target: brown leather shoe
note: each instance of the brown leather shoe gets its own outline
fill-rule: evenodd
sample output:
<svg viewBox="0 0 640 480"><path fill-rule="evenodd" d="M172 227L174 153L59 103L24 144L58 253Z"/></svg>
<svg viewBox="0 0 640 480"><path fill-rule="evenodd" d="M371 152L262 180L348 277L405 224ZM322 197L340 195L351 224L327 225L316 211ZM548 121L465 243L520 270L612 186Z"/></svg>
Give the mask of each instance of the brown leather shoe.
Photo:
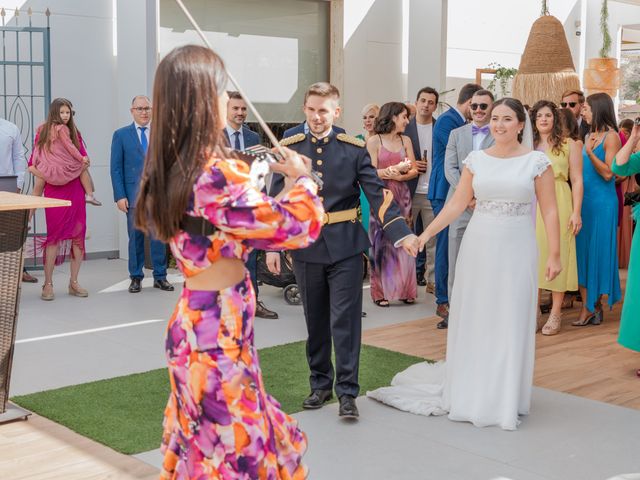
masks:
<svg viewBox="0 0 640 480"><path fill-rule="evenodd" d="M266 307L262 301L256 301L256 307L255 316L259 318L272 319L278 319L279 315L275 312L270 310Z"/></svg>
<svg viewBox="0 0 640 480"><path fill-rule="evenodd" d="M30 274L25 270L22 274L22 282L33 283L37 283L38 281L38 279Z"/></svg>
<svg viewBox="0 0 640 480"><path fill-rule="evenodd" d="M431 282L427 282L426 289L426 293L433 294L431 295L435 294L435 283Z"/></svg>
<svg viewBox="0 0 640 480"><path fill-rule="evenodd" d="M443 304L438 304L436 310L436 315L440 317L440 318L447 319L449 315L449 306L448 302Z"/></svg>

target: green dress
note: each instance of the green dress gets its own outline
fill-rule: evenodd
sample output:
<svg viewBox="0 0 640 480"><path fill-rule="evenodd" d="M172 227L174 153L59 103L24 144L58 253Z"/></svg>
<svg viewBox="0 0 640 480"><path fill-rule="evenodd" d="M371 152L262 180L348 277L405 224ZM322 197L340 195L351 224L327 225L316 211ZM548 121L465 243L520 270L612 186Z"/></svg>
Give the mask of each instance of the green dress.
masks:
<svg viewBox="0 0 640 480"><path fill-rule="evenodd" d="M370 210L370 206L368 201L362 189L360 189L360 198L361 220L362 224L365 230L368 231L369 223ZM364 135L360 134L355 137L365 141Z"/></svg>
<svg viewBox="0 0 640 480"><path fill-rule="evenodd" d="M640 223L640 204L635 204L632 210L632 214L637 226L633 235L626 288L621 320L618 342L625 347L636 351L640 351L640 234L638 226ZM620 176L629 176L640 172L640 152L632 155L627 163L621 166L617 165L615 159L612 166L613 173Z"/></svg>

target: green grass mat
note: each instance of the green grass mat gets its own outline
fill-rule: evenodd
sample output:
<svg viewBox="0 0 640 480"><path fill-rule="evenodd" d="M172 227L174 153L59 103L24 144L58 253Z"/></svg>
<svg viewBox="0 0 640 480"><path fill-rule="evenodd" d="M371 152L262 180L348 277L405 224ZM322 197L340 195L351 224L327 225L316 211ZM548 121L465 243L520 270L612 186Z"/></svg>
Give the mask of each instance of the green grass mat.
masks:
<svg viewBox="0 0 640 480"><path fill-rule="evenodd" d="M158 448L160 444L163 414L170 388L166 369L159 369L144 373L125 376L16 397L11 400L32 411L125 454L134 454ZM307 368L304 341L259 350L259 356L267 391L280 401L287 414L301 411L301 402L309 392ZM360 381L362 394L369 390L388 385L396 373L423 359L379 348L363 345L360 362Z"/></svg>

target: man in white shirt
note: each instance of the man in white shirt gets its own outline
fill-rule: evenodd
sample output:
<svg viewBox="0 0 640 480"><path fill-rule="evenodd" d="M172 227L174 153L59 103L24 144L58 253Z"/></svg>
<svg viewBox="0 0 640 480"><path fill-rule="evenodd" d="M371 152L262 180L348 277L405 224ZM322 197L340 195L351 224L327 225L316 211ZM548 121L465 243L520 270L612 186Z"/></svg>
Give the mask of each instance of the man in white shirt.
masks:
<svg viewBox="0 0 640 480"><path fill-rule="evenodd" d="M450 187L447 197L447 202L452 197L459 182L463 167L463 162L471 151L482 150L488 148L494 144L494 140L489 130L490 111L494 100L493 94L485 89L475 92L471 100L470 109L472 122L456 129L451 132L446 149L444 165L444 173ZM473 201L469 208L449 226L448 251L448 292L452 291L455 273L455 266L460 246L463 236L472 214L475 201Z"/></svg>
<svg viewBox="0 0 640 480"><path fill-rule="evenodd" d="M430 87L424 87L418 91L415 104L416 115L407 126L404 133L411 138L418 169L420 174L416 179L409 181L409 187L412 197L412 217L414 221L415 232L418 234L431 223L434 217L432 206L427 197L431 172L432 146L432 135L435 122L433 115L438 104L439 96L438 92ZM422 286L427 285L427 293L435 293L435 276L434 269L436 240L434 236L427 244L424 252L417 256L416 263L417 283Z"/></svg>
<svg viewBox="0 0 640 480"><path fill-rule="evenodd" d="M0 175L13 175L17 176L17 193L21 193L24 183L26 164L21 134L17 126L11 122L0 118ZM31 275L23 268L22 282L37 283L37 278Z"/></svg>

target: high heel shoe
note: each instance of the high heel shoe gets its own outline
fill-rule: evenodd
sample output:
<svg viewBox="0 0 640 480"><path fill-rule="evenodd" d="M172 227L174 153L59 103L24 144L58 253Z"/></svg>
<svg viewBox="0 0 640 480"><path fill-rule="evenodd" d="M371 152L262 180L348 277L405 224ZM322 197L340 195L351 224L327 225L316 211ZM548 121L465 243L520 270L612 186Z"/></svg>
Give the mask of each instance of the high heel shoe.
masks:
<svg viewBox="0 0 640 480"><path fill-rule="evenodd" d="M53 284L50 282L45 282L42 287L41 298L41 299L46 301L50 301L54 300L55 296L54 292L53 291ZM45 288L48 286L52 287L51 288L51 293L45 293Z"/></svg>
<svg viewBox="0 0 640 480"><path fill-rule="evenodd" d="M589 315L582 321L578 320L572 322L572 325L580 327L590 325L588 324L595 325L600 325L603 321L603 310L597 310L597 311Z"/></svg>
<svg viewBox="0 0 640 480"><path fill-rule="evenodd" d="M548 318L547 322L545 324L542 328L542 335L550 336L559 333L561 326L562 319L562 315L558 315L551 313Z"/></svg>

